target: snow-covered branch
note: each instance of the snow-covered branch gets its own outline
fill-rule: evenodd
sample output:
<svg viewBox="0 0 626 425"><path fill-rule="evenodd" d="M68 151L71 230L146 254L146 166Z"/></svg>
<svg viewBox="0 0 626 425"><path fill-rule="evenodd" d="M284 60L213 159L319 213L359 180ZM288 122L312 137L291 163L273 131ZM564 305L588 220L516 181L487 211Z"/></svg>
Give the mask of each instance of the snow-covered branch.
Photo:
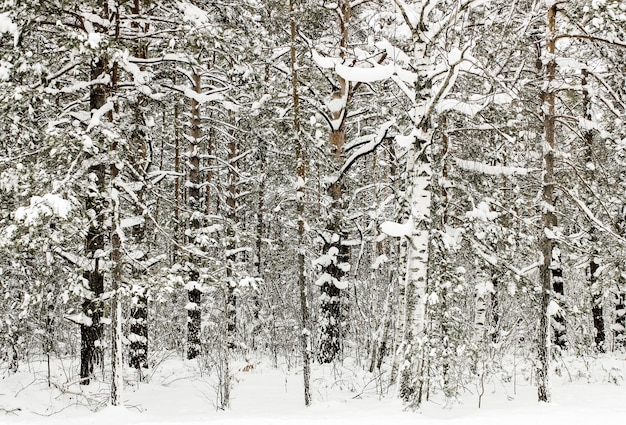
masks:
<svg viewBox="0 0 626 425"><path fill-rule="evenodd" d="M351 155L346 161L340 170L337 179L338 179L347 171L348 171L357 159L370 153L374 151L385 139L388 133L390 127L395 124L395 120L390 120L382 125L379 130L375 138L364 144Z"/></svg>
<svg viewBox="0 0 626 425"><path fill-rule="evenodd" d="M457 166L464 170L490 175L526 175L530 173L538 171L539 170L527 168L506 166L494 166L469 160L465 160L453 157Z"/></svg>

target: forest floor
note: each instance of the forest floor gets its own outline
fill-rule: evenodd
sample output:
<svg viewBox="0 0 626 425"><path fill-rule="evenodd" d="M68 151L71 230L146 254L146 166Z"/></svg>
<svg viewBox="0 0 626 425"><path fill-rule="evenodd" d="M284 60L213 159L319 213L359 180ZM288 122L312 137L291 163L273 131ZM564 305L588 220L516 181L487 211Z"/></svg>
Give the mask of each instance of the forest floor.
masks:
<svg viewBox="0 0 626 425"><path fill-rule="evenodd" d="M302 425L325 423L346 425L387 424L465 425L512 424L583 424L622 423L626 415L626 353L592 357L571 357L555 362L556 373L552 377L553 401L549 404L536 402L536 390L530 379L530 368L519 364L513 369L516 373L500 373L485 378L484 395L478 408L479 386L470 384L456 402L446 405L440 397L434 396L417 412L404 411L402 404L389 394L381 398L381 381L379 376L362 372L363 367L346 360L342 366L315 367L312 382L313 407L303 407L302 377L298 369L284 364L274 367L267 361L244 360L232 363L233 383L231 407L226 410L219 410L219 383L215 373L207 374L199 361L184 361L172 355L162 355L155 367L147 372L147 382L138 383L132 370L128 368L123 396L124 407L107 407L109 385L99 379L87 386L77 386L75 377L78 366L77 359L55 359L51 361L50 376L48 381L48 362L43 360L22 364L17 373L9 373L0 362L0 424L79 424L112 425L155 423L164 425L205 423L231 425L297 424Z"/></svg>

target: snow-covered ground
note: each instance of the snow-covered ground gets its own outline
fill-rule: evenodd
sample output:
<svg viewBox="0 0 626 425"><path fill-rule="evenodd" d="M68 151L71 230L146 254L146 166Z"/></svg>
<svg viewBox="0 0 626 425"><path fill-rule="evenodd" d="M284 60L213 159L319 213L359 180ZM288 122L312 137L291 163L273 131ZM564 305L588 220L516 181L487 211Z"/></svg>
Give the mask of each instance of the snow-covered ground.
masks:
<svg viewBox="0 0 626 425"><path fill-rule="evenodd" d="M47 385L47 362L22 364L17 374L10 374L4 369L0 369L0 424L80 424L113 425L150 423L169 424L196 424L204 423L234 425L297 424L385 425L424 424L456 425L517 424L577 424L622 423L626 417L626 354L593 358L572 358L560 364L560 374L553 376L553 402L549 404L537 403L535 387L521 373L515 381L502 382L497 379L488 379L480 410L476 388L469 387L459 401L444 409L441 400L432 400L424 404L419 412L406 412L400 402L391 397L379 397L380 381L349 361L341 367L314 368L313 385L313 407L305 408L302 401L302 377L298 370L282 365L274 369L267 362L243 361L233 363L234 377L231 408L226 411L218 410L217 381L214 375L203 374L197 362L183 361L172 356L165 358L149 374L149 383L136 383L131 370L127 371L124 395L125 407L107 407L108 385L100 381L84 387L72 383L78 366L76 359L52 361L51 388Z"/></svg>

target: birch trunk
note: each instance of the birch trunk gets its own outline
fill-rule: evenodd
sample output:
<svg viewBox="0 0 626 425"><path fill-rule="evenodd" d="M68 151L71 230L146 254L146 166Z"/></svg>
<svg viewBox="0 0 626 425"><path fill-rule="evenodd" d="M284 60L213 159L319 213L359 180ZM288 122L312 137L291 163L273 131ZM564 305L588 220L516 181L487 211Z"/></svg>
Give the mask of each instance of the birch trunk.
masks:
<svg viewBox="0 0 626 425"><path fill-rule="evenodd" d="M422 373L424 361L423 346L425 342L426 298L427 273L429 250L429 234L428 225L430 214L431 195L430 191L431 173L428 165L418 158L417 151L421 150L421 146L424 141L418 139L407 154L408 169L407 174L408 184L406 196L409 202L412 233L408 238L407 249L407 260L405 274L404 333L400 350L404 359L400 369L399 394L400 398L412 407L417 408L421 404L423 396L425 379Z"/></svg>
<svg viewBox="0 0 626 425"><path fill-rule="evenodd" d="M428 44L431 40L422 40L425 23L421 22L418 26L412 26L414 48L413 57L417 68L415 85L413 142L406 153L406 189L404 197L404 209L408 211L408 219L412 226L411 233L407 240L406 249L406 265L404 281L404 320L402 341L400 349L403 360L400 370L399 389L399 397L412 408L417 408L422 404L426 380L426 362L424 346L428 337L425 333L426 317L426 296L429 260L432 172L426 157L425 150L431 138L430 118L427 106L430 99L430 80L429 71L432 66L427 55Z"/></svg>

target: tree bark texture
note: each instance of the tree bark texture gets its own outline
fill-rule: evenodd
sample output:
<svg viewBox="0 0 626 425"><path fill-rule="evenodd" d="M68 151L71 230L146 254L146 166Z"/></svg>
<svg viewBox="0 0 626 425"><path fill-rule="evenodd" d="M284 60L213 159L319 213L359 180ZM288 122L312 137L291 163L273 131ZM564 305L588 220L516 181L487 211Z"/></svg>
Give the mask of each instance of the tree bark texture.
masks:
<svg viewBox="0 0 626 425"><path fill-rule="evenodd" d="M101 261L100 254L104 251L106 231L104 227L105 200L104 195L105 191L106 167L105 163L99 163L89 167L88 173L90 180L85 207L91 218L87 232L85 247L85 255L89 262L88 267L83 276L88 286L82 305L82 312L85 319L81 325L81 361L80 372L81 384L88 385L93 374L95 365L102 365L103 353L103 327L101 321L103 310L103 305L101 297L104 291L104 275L100 267ZM107 90L103 84L92 85L90 92L90 111L96 111L105 105L107 98ZM91 69L91 79L95 80L100 77L106 72L106 60L99 58L93 62Z"/></svg>
<svg viewBox="0 0 626 425"><path fill-rule="evenodd" d="M590 244L589 263L587 271L588 275L589 290L591 294L592 310L592 315L595 333L594 337L595 349L601 352L605 351L606 332L603 311L603 292L597 274L599 268L598 259L598 239L595 226L592 224L589 230L589 240ZM593 146L593 130L586 130L583 134L585 149L585 172L586 184L593 189L595 182ZM589 74L587 69L582 69L582 76L581 85L583 89L583 98L584 118L589 121L592 121L591 106L591 99L589 89ZM586 205L592 205L595 201L592 193L588 193L586 197Z"/></svg>
<svg viewBox="0 0 626 425"><path fill-rule="evenodd" d="M201 212L200 175L200 151L201 133L200 129L201 121L199 102L195 99L191 99L191 122L189 142L188 183L188 200L191 216L189 223L193 238L201 223L198 216ZM194 359L200 354L201 348L200 334L201 328L201 294L199 281L199 274L192 261L188 291L188 297L189 303L187 307L188 314L187 329L187 359ZM201 93L201 76L195 71L193 77L194 88L195 93Z"/></svg>
<svg viewBox="0 0 626 425"><path fill-rule="evenodd" d="M556 221L554 207L554 160L555 138L555 94L552 85L556 77L555 44L556 22L557 7L555 3L548 10L547 22L548 30L546 47L549 60L545 69L545 88L542 93L543 101L544 134L543 147L542 215L543 227L540 242L542 261L539 270L540 306L539 313L540 317L539 326L537 379L538 393L538 400L544 402L551 402L550 382L549 378L550 360L551 330L549 312L552 290L552 282L553 246L552 237Z"/></svg>
<svg viewBox="0 0 626 425"><path fill-rule="evenodd" d="M295 6L296 0L289 0L290 33L290 60L293 106L293 123L295 136L296 160L296 179L297 183L296 194L297 224L297 257L298 273L297 278L300 306L300 348L303 366L303 391L305 407L311 405L310 379L311 375L310 365L311 361L311 343L310 339L311 333L308 295L309 289L307 283L305 264L305 217L305 194L304 190L307 178L306 155L305 145L302 139L300 118L299 95L299 87L296 44L297 36L297 29L295 13Z"/></svg>
<svg viewBox="0 0 626 425"><path fill-rule="evenodd" d="M145 288L140 288L133 294L130 318L130 334L128 338L130 342L130 360L129 365L135 369L148 368L147 356L148 352L148 299Z"/></svg>

